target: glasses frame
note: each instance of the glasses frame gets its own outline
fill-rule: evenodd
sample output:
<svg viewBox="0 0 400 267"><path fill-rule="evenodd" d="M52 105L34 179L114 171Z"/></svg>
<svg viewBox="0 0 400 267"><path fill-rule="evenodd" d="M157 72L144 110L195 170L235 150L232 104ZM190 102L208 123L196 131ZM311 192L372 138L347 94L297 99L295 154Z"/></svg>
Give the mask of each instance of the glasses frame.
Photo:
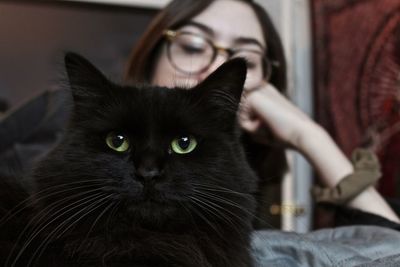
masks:
<svg viewBox="0 0 400 267"><path fill-rule="evenodd" d="M167 41L167 55L168 59L173 67L177 70L187 75L199 74L204 72L210 67L217 57L218 53L223 52L227 54L229 59L236 53L239 51L245 51L248 49L234 49L230 48L222 47L216 44L208 38L198 34L186 31L178 31L167 29L163 34ZM171 50L171 46L175 39L183 34L196 36L200 37L206 41L213 49L213 53L209 63L203 68L197 71L187 71L181 68L175 64L172 58ZM262 59L263 77L266 81L270 80L272 68L271 63L265 55L264 52L261 52L249 49L249 51L262 55Z"/></svg>

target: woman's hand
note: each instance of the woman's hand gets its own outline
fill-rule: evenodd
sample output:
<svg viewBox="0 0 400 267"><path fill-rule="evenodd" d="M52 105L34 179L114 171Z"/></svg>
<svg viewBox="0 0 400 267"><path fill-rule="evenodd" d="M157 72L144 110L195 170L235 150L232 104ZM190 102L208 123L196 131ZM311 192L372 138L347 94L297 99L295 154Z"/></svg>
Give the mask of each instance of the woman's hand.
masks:
<svg viewBox="0 0 400 267"><path fill-rule="evenodd" d="M264 134L268 131L271 132L274 136L279 141L293 148L301 151L306 141L305 139L309 138L313 131L320 131L319 126L315 123L304 113L294 105L273 86L265 82L256 89L245 90L242 100L241 107L239 114L239 122L243 129L251 133L260 142L265 144L269 140L263 140L271 137Z"/></svg>
<svg viewBox="0 0 400 267"><path fill-rule="evenodd" d="M261 143L268 143L267 139L272 137L264 134L270 132L279 141L303 154L310 162L319 174L322 183L328 186L333 187L345 176L353 172L353 167L351 163L337 146L326 131L293 104L275 88L271 85L265 82L258 88L244 91L241 106L239 113L239 122L243 128L254 136L255 140Z"/></svg>

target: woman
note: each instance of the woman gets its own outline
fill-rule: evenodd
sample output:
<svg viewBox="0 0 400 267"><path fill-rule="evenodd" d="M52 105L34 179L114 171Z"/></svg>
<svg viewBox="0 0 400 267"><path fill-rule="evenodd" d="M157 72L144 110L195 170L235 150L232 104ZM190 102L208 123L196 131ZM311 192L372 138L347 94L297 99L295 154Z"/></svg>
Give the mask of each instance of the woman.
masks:
<svg viewBox="0 0 400 267"><path fill-rule="evenodd" d="M156 16L134 50L128 64L126 77L129 82L148 82L163 86L192 85L202 80L226 60L232 57L244 57L248 59L249 65L239 122L242 127L247 133L244 138L245 144L250 152L249 159L261 179L261 188L268 187L271 182L268 177L282 177L285 167L283 149L271 145L271 138L267 136L270 131L277 141L297 150L307 158L319 174L320 182L327 187L333 188L354 172L354 168L323 128L309 118L282 95L286 88L286 67L281 43L274 27L264 10L251 0L174 0ZM351 197L344 200L349 207L380 216L399 224L399 218L374 188L370 186L361 192L353 193ZM275 182L280 179L271 179Z"/></svg>

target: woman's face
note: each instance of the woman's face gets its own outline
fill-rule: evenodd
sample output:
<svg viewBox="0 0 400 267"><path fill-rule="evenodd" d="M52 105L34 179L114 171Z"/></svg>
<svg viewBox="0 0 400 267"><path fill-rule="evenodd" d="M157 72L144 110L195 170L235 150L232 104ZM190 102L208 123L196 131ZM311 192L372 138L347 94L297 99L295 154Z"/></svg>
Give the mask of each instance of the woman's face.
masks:
<svg viewBox="0 0 400 267"><path fill-rule="evenodd" d="M200 82L231 56L235 57L239 56L246 57L249 63L245 88L252 88L258 85L261 81L263 75L262 66L259 62L263 57L266 45L263 36L262 29L252 8L247 4L241 1L229 0L219 0L214 2L205 10L194 18L186 25L177 30L178 33L185 33L180 36L180 40L175 42L179 45L171 45L170 54L168 58L167 41L163 47L160 56L156 64L152 82L157 85L170 87L177 86L192 86ZM216 50L215 58L212 55L214 51L211 44L217 47L232 49L233 55L223 50ZM191 57L187 58L188 53L191 53ZM197 68L197 64L204 67ZM190 46L186 46L189 42ZM195 73L192 69L196 69Z"/></svg>

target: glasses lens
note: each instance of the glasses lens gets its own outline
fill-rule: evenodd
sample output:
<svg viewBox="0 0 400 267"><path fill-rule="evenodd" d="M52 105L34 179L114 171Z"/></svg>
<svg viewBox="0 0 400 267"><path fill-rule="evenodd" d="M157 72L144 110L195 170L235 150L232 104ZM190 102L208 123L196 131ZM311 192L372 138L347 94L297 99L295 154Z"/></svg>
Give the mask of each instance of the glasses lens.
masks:
<svg viewBox="0 0 400 267"><path fill-rule="evenodd" d="M241 57L246 59L247 61L247 75L245 87L250 88L259 85L263 79L263 55L261 52L249 50L241 50L234 54L234 57Z"/></svg>
<svg viewBox="0 0 400 267"><path fill-rule="evenodd" d="M184 72L190 73L194 73L202 71L204 69L211 63L213 55L213 49L211 45L202 37L197 35L191 34L181 33L174 38L171 43L169 49L170 57L173 64L176 68Z"/></svg>

